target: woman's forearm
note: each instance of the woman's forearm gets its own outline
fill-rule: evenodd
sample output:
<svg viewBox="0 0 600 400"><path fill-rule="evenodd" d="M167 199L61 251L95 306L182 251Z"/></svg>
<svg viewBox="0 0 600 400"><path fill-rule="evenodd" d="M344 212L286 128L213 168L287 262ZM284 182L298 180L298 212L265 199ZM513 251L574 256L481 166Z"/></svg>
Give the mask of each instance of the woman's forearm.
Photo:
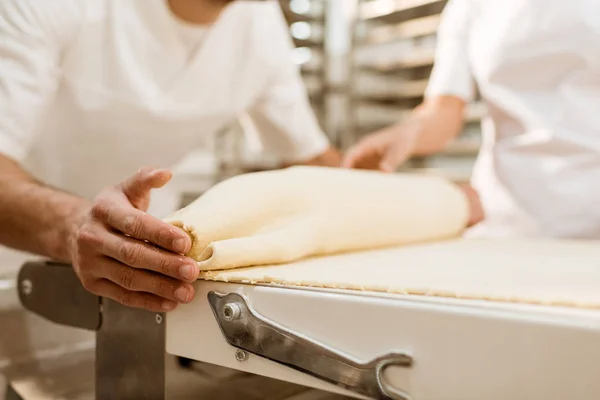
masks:
<svg viewBox="0 0 600 400"><path fill-rule="evenodd" d="M415 146L413 151L413 155L424 156L436 153L441 151L454 139L461 133L463 126L465 107L465 103L462 99L452 96L439 96L426 99L420 106L416 108L413 114L407 123L407 129L413 130L417 135Z"/></svg>

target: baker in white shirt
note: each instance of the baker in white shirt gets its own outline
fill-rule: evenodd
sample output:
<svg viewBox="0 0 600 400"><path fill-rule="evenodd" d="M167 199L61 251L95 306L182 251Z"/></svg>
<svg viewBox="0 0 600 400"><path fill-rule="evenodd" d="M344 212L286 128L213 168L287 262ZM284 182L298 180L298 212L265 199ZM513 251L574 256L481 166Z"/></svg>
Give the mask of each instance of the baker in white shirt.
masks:
<svg viewBox="0 0 600 400"><path fill-rule="evenodd" d="M588 0L450 0L443 12L434 67L424 101L407 121L368 136L349 151L344 162L348 166L378 167L385 170L393 170L411 155L427 155L440 151L462 131L464 106L472 100L475 84L490 112L482 124L483 142L473 175L472 184L480 198L486 218L468 233L479 236L537 236L600 239L600 2Z"/></svg>
<svg viewBox="0 0 600 400"><path fill-rule="evenodd" d="M198 270L194 262L182 256L191 245L189 237L155 218L168 212L174 204L159 204L152 213L146 213L151 189L164 186L172 176L168 169L241 113L248 113L270 129L260 131L263 146L285 162L336 166L341 160L317 124L298 70L291 57L294 48L277 1L185 0L3 0L0 4L0 245L72 263L86 289L130 306L165 312L193 299ZM149 165L160 169L139 169Z"/></svg>

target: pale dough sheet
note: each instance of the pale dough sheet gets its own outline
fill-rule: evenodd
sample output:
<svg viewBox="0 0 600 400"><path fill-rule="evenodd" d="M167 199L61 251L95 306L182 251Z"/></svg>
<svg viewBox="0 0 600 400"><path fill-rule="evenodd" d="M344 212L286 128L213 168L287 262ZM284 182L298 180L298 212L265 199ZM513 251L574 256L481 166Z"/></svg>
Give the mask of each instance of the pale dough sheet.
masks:
<svg viewBox="0 0 600 400"><path fill-rule="evenodd" d="M437 176L421 174L393 174L333 168L307 167L294 167L283 170L255 173L238 176L218 184L194 202L174 215L166 221L183 228L192 236L193 246L188 256L196 260L201 270L218 270L290 262L317 255L324 255L457 237L464 231L468 218L468 202L463 193L450 181Z"/></svg>
<svg viewBox="0 0 600 400"><path fill-rule="evenodd" d="M600 309L600 241L506 240L461 239L436 243L405 246L310 259L284 265L249 268L225 271L208 271L202 273L202 279L233 282L277 284L289 286L301 286L335 288L447 297Z"/></svg>

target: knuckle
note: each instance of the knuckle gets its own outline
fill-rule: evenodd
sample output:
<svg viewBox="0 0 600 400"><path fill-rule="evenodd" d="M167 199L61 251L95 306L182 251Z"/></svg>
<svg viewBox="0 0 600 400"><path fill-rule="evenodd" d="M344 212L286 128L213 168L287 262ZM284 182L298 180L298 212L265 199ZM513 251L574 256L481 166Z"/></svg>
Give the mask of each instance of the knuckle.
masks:
<svg viewBox="0 0 600 400"><path fill-rule="evenodd" d="M128 306L132 306L134 303L134 293L129 291L124 290L126 291L123 291L118 295L116 300L123 305Z"/></svg>
<svg viewBox="0 0 600 400"><path fill-rule="evenodd" d="M109 208L105 201L98 201L93 204L93 205L90 211L93 218L96 219L104 220L108 218L109 214Z"/></svg>
<svg viewBox="0 0 600 400"><path fill-rule="evenodd" d="M98 236L93 230L86 226L78 231L76 238L76 243L81 247L92 245L97 245L101 242Z"/></svg>
<svg viewBox="0 0 600 400"><path fill-rule="evenodd" d="M135 270L134 270L130 268L124 268L120 273L118 279L120 286L124 287L124 288L132 290L135 289L136 285L136 275Z"/></svg>
<svg viewBox="0 0 600 400"><path fill-rule="evenodd" d="M127 243L128 242L124 242L119 245L118 250L118 255L120 260L128 265L133 266L139 262L141 258L141 248L139 245Z"/></svg>
<svg viewBox="0 0 600 400"><path fill-rule="evenodd" d="M172 275L174 269L176 268L172 259L169 257L162 255L160 255L157 260L158 266L158 271L156 272L159 272L165 275Z"/></svg>
<svg viewBox="0 0 600 400"><path fill-rule="evenodd" d="M129 216L125 218L124 223L124 229L126 233L134 237L140 236L143 230L143 224L141 216L136 215L134 216Z"/></svg>
<svg viewBox="0 0 600 400"><path fill-rule="evenodd" d="M163 244L170 244L173 240L175 235L174 234L172 230L164 228L162 228L157 231L155 238L155 243L160 245Z"/></svg>

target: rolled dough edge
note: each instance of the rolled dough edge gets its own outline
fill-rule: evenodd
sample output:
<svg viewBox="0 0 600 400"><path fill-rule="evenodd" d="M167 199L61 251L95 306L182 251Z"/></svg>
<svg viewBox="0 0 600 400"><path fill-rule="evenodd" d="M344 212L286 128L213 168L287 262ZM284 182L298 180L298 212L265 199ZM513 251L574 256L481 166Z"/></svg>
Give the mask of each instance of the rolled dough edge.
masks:
<svg viewBox="0 0 600 400"><path fill-rule="evenodd" d="M210 259L214 254L212 246L209 246L205 248L199 248L194 244L197 243L197 234L194 228L186 225L181 221L177 220L165 220L165 222L175 227L180 229L184 232L191 238L192 244L189 252L184 255L190 258L199 263L208 263Z"/></svg>

